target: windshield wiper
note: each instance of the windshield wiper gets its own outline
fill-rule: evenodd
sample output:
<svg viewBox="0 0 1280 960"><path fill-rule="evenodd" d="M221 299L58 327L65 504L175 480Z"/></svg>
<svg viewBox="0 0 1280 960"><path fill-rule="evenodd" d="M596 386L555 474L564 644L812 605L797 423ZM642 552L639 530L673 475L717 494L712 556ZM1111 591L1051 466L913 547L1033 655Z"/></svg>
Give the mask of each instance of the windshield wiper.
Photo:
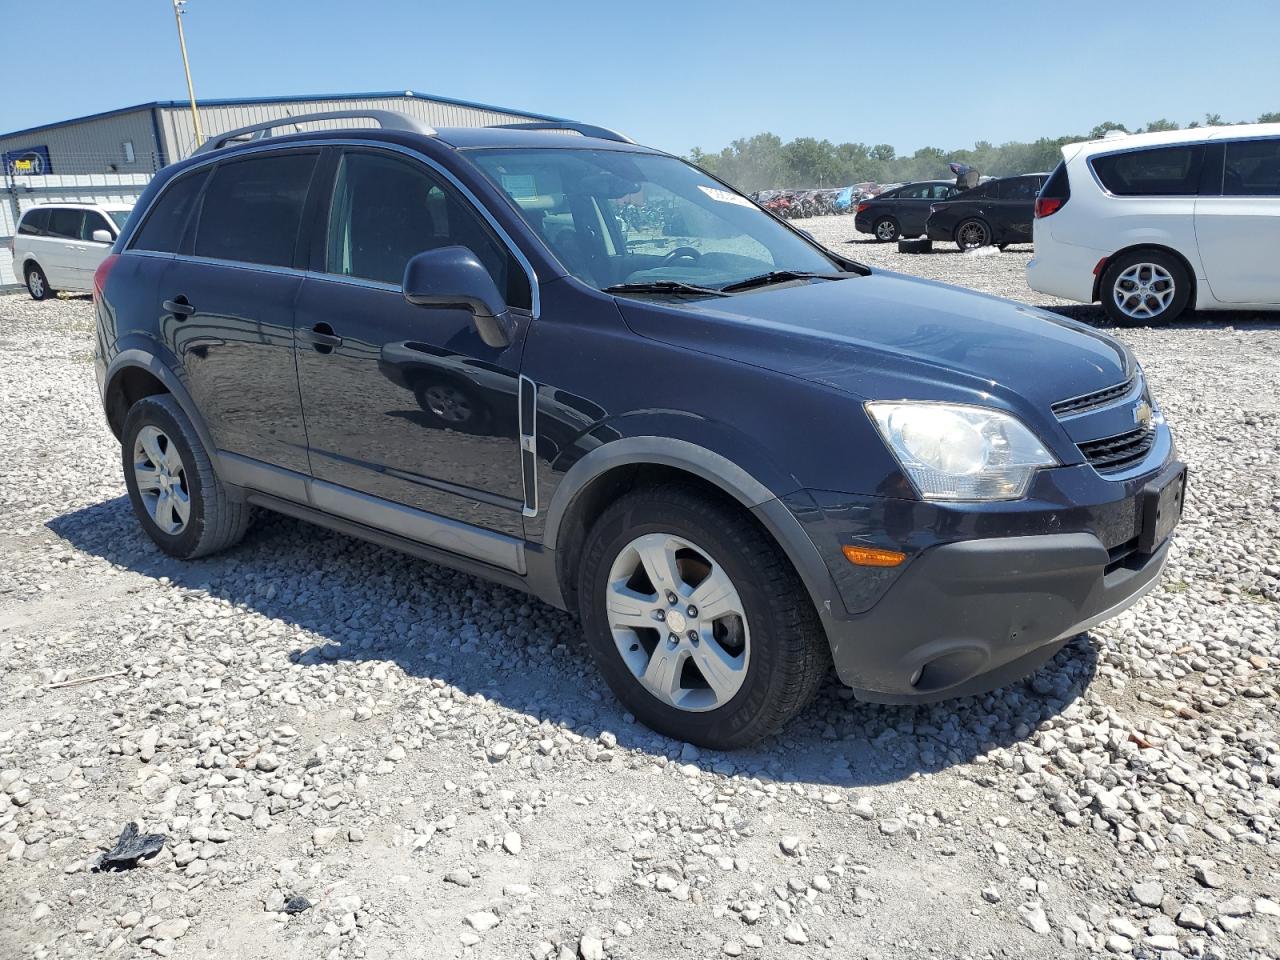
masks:
<svg viewBox="0 0 1280 960"><path fill-rule="evenodd" d="M649 293L682 294L709 296L729 296L721 290L670 280L660 280L656 281L615 284L602 289L607 293Z"/></svg>
<svg viewBox="0 0 1280 960"><path fill-rule="evenodd" d="M792 270L776 270L723 285L720 290L726 292L735 292L778 283L804 279L819 279L836 280L844 278L847 274L840 273L832 274Z"/></svg>

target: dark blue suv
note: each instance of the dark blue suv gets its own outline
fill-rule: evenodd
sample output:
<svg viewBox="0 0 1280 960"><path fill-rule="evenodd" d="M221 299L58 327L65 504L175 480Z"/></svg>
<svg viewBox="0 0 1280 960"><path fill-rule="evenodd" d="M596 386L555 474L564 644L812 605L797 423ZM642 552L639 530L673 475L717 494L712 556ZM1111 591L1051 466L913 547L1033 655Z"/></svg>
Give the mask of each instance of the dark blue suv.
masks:
<svg viewBox="0 0 1280 960"><path fill-rule="evenodd" d="M97 375L138 521L164 552L198 558L239 541L255 507L280 511L495 580L578 613L601 672L626 708L659 732L717 748L740 746L776 730L803 707L832 667L860 698L892 704L983 692L1032 672L1075 634L1129 606L1157 581L1180 510L1185 471L1132 353L1110 337L1057 315L951 287L871 269L824 249L699 168L603 129L573 123L429 130L398 114L359 114L377 125L315 131L272 138L266 125L231 132L155 177L95 280Z"/></svg>

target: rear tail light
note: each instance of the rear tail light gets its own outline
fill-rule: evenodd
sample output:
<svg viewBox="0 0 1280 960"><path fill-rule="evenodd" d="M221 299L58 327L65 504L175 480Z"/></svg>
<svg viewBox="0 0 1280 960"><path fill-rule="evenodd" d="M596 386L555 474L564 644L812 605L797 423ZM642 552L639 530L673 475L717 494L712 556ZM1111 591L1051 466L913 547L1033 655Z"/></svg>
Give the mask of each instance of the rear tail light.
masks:
<svg viewBox="0 0 1280 960"><path fill-rule="evenodd" d="M869 207L871 203L865 202L859 202L856 207L856 213L862 213L866 211Z"/></svg>
<svg viewBox="0 0 1280 960"><path fill-rule="evenodd" d="M113 254L109 254L101 263L95 272L93 280L93 296L95 301L100 299L107 278L111 270L119 259L119 255Z"/></svg>
<svg viewBox="0 0 1280 960"><path fill-rule="evenodd" d="M1041 196L1036 199L1034 214L1035 218L1042 218L1047 217L1055 213L1063 207L1067 201L1066 198L1058 197L1049 197Z"/></svg>

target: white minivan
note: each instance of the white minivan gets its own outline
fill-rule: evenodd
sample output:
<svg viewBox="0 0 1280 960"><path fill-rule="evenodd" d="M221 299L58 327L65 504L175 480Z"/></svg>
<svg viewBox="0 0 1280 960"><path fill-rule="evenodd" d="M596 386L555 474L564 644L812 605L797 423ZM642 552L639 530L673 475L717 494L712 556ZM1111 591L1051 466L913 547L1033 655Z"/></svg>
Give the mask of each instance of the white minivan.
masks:
<svg viewBox="0 0 1280 960"><path fill-rule="evenodd" d="M131 207L127 204L103 203L52 203L33 206L23 214L13 241L14 274L21 277L33 299L41 300L54 296L58 290L91 292L94 273L105 258L128 217Z"/></svg>
<svg viewBox="0 0 1280 960"><path fill-rule="evenodd" d="M1063 159L1038 196L1033 231L1036 254L1027 267L1028 285L1040 292L1085 303L1100 301L1114 323L1141 326L1174 320L1188 305L1201 310L1280 310L1280 124L1254 124L1119 136L1063 146Z"/></svg>

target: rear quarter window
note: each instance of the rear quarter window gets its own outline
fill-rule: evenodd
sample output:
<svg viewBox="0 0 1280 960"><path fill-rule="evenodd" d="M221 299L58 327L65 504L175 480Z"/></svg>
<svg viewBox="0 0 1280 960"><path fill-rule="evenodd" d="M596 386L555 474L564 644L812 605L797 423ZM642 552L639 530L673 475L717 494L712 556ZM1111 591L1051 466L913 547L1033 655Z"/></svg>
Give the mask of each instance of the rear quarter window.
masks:
<svg viewBox="0 0 1280 960"><path fill-rule="evenodd" d="M43 235L47 229L49 214L49 209L31 209L24 215L18 229L19 235L34 236Z"/></svg>
<svg viewBox="0 0 1280 960"><path fill-rule="evenodd" d="M167 186L148 213L132 244L131 249L169 253L178 252L192 208L208 175L208 168L178 177Z"/></svg>
<svg viewBox="0 0 1280 960"><path fill-rule="evenodd" d="M1131 151L1095 157L1090 162L1100 182L1111 193L1118 196L1193 196L1197 194L1205 150L1204 144L1190 144Z"/></svg>

